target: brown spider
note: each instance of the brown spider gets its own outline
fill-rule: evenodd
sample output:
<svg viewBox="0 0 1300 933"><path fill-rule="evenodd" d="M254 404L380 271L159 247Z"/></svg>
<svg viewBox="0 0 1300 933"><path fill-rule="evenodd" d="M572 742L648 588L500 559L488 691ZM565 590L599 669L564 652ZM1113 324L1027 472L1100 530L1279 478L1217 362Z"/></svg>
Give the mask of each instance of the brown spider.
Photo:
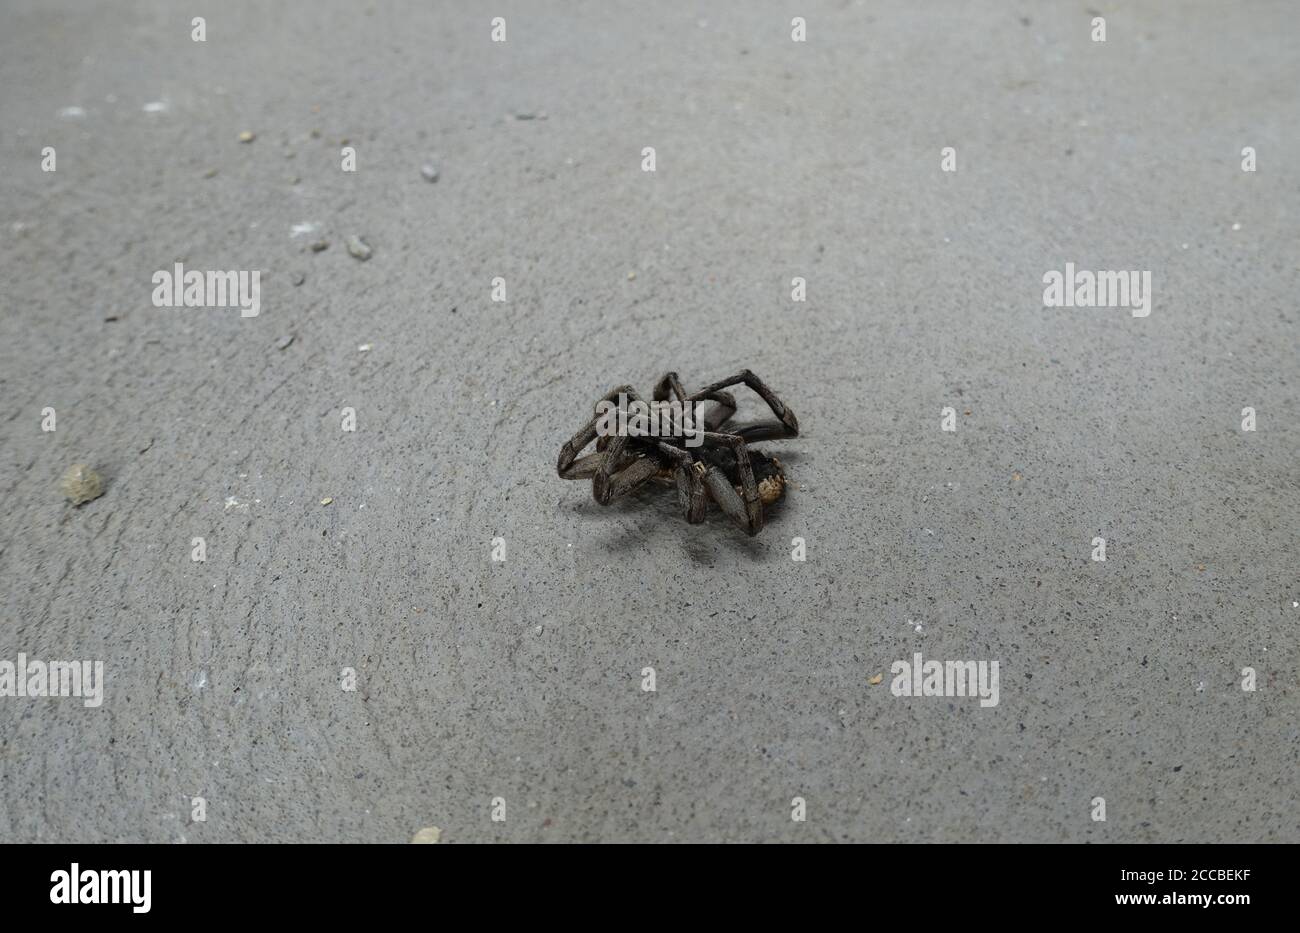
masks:
<svg viewBox="0 0 1300 933"><path fill-rule="evenodd" d="M664 402L671 395L684 406L712 402L704 417L698 446L690 446L679 431L671 431L672 436L629 436L624 433L599 437L595 452L579 457L579 453L597 438L601 404L597 404L597 415L561 448L556 469L561 479L592 479L593 497L604 506L650 481L676 485L686 520L690 523L703 523L710 499L752 537L764 527L764 508L784 495L785 480L780 461L749 449L746 442L798 436L797 416L751 371L745 370L735 376L714 383L689 396L674 372L665 373L654 389L653 401ZM744 384L761 397L778 419L725 428L737 409L734 396L723 389ZM628 402L644 402L631 386L623 385L603 396L601 403L618 403L620 412L626 416ZM670 419L670 428L680 426Z"/></svg>

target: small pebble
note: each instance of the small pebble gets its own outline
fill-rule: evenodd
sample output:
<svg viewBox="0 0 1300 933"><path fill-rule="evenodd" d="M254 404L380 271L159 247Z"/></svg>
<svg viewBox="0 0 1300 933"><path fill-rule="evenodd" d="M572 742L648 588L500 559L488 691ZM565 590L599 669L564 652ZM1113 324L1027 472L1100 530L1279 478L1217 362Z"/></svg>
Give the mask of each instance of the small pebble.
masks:
<svg viewBox="0 0 1300 933"><path fill-rule="evenodd" d="M78 506L97 498L102 495L104 490L102 478L96 471L86 464L79 463L71 466L63 475L60 481L60 488L65 497L74 505Z"/></svg>
<svg viewBox="0 0 1300 933"><path fill-rule="evenodd" d="M328 506L334 501L332 497L325 497L320 500L320 504L323 506Z"/></svg>
<svg viewBox="0 0 1300 933"><path fill-rule="evenodd" d="M439 173L436 167L430 163L425 163L421 169L421 173L424 179L433 184L439 180Z"/></svg>
<svg viewBox="0 0 1300 933"><path fill-rule="evenodd" d="M312 251L318 253L327 249L329 245L328 240L321 239L312 243L310 247Z"/></svg>
<svg viewBox="0 0 1300 933"><path fill-rule="evenodd" d="M300 272L295 272L291 278L292 284L295 286L301 286L305 281L305 275Z"/></svg>
<svg viewBox="0 0 1300 933"><path fill-rule="evenodd" d="M245 130L239 134L238 138L240 143L251 143L256 137L254 132Z"/></svg>
<svg viewBox="0 0 1300 933"><path fill-rule="evenodd" d="M348 237L346 244L348 253L355 258L361 261L365 261L372 257L373 251L360 237L353 235Z"/></svg>
<svg viewBox="0 0 1300 933"><path fill-rule="evenodd" d="M296 334L290 334L278 340L277 349L282 351L288 348L293 343L296 338Z"/></svg>
<svg viewBox="0 0 1300 933"><path fill-rule="evenodd" d="M203 177L206 179L210 179L214 177L218 174L218 169L214 168L210 168L205 172Z"/></svg>
<svg viewBox="0 0 1300 933"><path fill-rule="evenodd" d="M358 346L358 352L369 352L372 348L372 344L363 344Z"/></svg>
<svg viewBox="0 0 1300 933"><path fill-rule="evenodd" d="M434 826L419 829L411 839L411 844L435 844L440 841L441 833L441 828Z"/></svg>
<svg viewBox="0 0 1300 933"><path fill-rule="evenodd" d="M879 685L883 680L883 674L877 674L869 679L869 684L874 686L875 685Z"/></svg>

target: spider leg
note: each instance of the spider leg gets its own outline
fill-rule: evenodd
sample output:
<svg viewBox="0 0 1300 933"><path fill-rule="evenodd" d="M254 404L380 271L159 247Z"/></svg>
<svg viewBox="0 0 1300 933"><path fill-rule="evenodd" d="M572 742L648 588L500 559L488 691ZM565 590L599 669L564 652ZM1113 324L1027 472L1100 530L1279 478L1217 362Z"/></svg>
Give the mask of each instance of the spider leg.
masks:
<svg viewBox="0 0 1300 933"><path fill-rule="evenodd" d="M717 431L735 413L736 405L734 396L730 393L722 391L703 393L693 397L688 395L675 372L667 372L656 385L653 394L654 401L664 401L668 399L670 390L684 406L700 401L707 400L716 403L704 416L704 431Z"/></svg>
<svg viewBox="0 0 1300 933"><path fill-rule="evenodd" d="M780 400L774 392L751 371L747 369L734 376L712 384L689 397L691 401L703 399L720 390L743 383L759 395L769 407L779 420L784 433L778 434L763 434L764 437L790 437L797 436L799 432L798 421L793 411ZM757 439L756 435L749 439ZM749 426L754 429L759 426ZM778 426L772 425L773 430Z"/></svg>
<svg viewBox="0 0 1300 933"><path fill-rule="evenodd" d="M605 454L598 452L580 458L576 456L595 439L600 417L598 413L562 447L557 464L557 473L563 479L589 479L604 462ZM610 391L600 400L612 402L622 394L633 400L641 398L631 385L621 385Z"/></svg>
<svg viewBox="0 0 1300 933"><path fill-rule="evenodd" d="M715 432L735 414L737 404L733 394L723 391L717 391L705 396L716 403L709 411L705 417L705 430L709 432Z"/></svg>
<svg viewBox="0 0 1300 933"><path fill-rule="evenodd" d="M625 434L618 434L607 438L608 443L604 450L604 457L592 474L592 487L593 497L600 505L606 505L631 491L657 474L659 470L659 464L655 458L635 455L633 451L643 448L638 437L638 444L630 444L632 438ZM626 415L626 404L632 401L642 401L633 389L620 398L620 410ZM628 465L624 465L629 457L637 457Z"/></svg>
<svg viewBox="0 0 1300 933"><path fill-rule="evenodd" d="M615 444L619 441L626 441L625 436L615 440L607 451L605 460L593 475L593 496L599 504L606 505L634 490L657 475L660 470L660 462L653 456L634 456L629 464L618 470L610 469L610 464L618 464L618 457L622 454L622 450L615 451Z"/></svg>
<svg viewBox="0 0 1300 933"><path fill-rule="evenodd" d="M706 471L705 465L698 462L685 450L660 441L659 446L663 458L674 463L674 475L678 492L678 498L687 522L693 524L701 523L705 520L708 504L708 497L703 481Z"/></svg>
<svg viewBox="0 0 1300 933"><path fill-rule="evenodd" d="M655 401L663 401L668 399L670 390L675 394L678 401L685 401L688 395L675 372L667 372L656 384L652 396Z"/></svg>
<svg viewBox="0 0 1300 933"><path fill-rule="evenodd" d="M705 433L705 444L729 447L736 459L737 471L741 481L742 492L738 495L724 472L713 467L707 467L703 480L711 496L721 509L751 536L755 535L764 527L764 514L760 494L753 473L747 446L745 440L737 434Z"/></svg>

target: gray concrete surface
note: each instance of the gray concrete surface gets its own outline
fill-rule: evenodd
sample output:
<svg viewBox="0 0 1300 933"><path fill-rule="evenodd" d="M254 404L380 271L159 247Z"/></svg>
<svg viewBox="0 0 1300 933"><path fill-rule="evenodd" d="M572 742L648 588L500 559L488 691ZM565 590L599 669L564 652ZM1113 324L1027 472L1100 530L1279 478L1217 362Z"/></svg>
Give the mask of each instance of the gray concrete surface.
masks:
<svg viewBox="0 0 1300 933"><path fill-rule="evenodd" d="M0 8L0 447L1 658L102 659L107 697L98 710L72 699L0 698L0 838L9 841L403 841L430 825L447 841L1300 841L1297 801L1300 458L1297 345L1300 44L1290 3L1089 3L1109 21L1107 43L1092 43L1085 2L387 3L4 3ZM647 389L669 367L697 386L747 365L771 382L801 418L801 438L763 445L786 463L793 492L754 540L719 520L688 527L661 492L605 509L553 474L556 451L600 393L625 380ZM1153 312L1043 308L1041 276L1066 264L1153 271ZM262 270L262 313L153 307L150 277L179 259L190 268ZM998 659L1001 703L891 695L889 665L917 650L930 659ZM105 474L106 494L73 510L55 484L79 460ZM363 264L343 248L355 233L375 249ZM490 16L507 17L506 44L489 42ZM355 174L340 171L342 139L358 150ZM807 277L808 302L790 303L791 277ZM191 16L207 16L207 43L190 41ZM942 147L957 148L958 172L939 171ZM808 19L808 42L790 41L793 15ZM191 823L191 795L207 800L207 823ZM1258 172L1240 170L1242 146L1258 149ZM939 430L944 405L959 411L956 433ZM493 277L506 279L508 303L489 301ZM640 171L642 147L657 148L657 172ZM206 537L208 561L191 562L192 537ZM1244 406L1257 408L1258 431L1239 430ZM357 409L357 432L340 431L342 407ZM1090 560L1093 536L1107 538L1107 562ZM489 560L491 538L507 540L506 563ZM41 172L42 147L56 147L57 171ZM790 560L793 537L807 539L807 562ZM642 668L656 668L657 692L641 691ZM807 800L807 822L790 819L793 797Z"/></svg>

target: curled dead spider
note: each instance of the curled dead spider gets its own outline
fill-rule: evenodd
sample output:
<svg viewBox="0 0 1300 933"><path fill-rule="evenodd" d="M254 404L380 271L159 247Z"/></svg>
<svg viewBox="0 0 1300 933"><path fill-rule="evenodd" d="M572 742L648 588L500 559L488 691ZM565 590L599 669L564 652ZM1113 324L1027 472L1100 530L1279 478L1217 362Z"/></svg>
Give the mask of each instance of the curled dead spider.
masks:
<svg viewBox="0 0 1300 933"><path fill-rule="evenodd" d="M649 408L631 386L616 387L597 403L595 416L562 447L556 468L561 479L592 479L593 497L604 506L650 481L677 486L679 500L688 523L703 523L710 499L752 537L764 527L764 508L783 496L786 482L780 462L748 447L750 441L798 436L799 426L795 414L754 374L747 369L735 376L714 383L693 394L687 394L676 373L666 373L654 387L654 403L678 403L667 417L666 429L648 435L622 431L611 434L600 430L606 415L615 410L622 425L639 417L628 410ZM745 384L762 398L778 420L730 426L729 422L736 410L735 397L724 389ZM706 402L712 403L696 424L690 415ZM595 439L595 452L578 456Z"/></svg>

